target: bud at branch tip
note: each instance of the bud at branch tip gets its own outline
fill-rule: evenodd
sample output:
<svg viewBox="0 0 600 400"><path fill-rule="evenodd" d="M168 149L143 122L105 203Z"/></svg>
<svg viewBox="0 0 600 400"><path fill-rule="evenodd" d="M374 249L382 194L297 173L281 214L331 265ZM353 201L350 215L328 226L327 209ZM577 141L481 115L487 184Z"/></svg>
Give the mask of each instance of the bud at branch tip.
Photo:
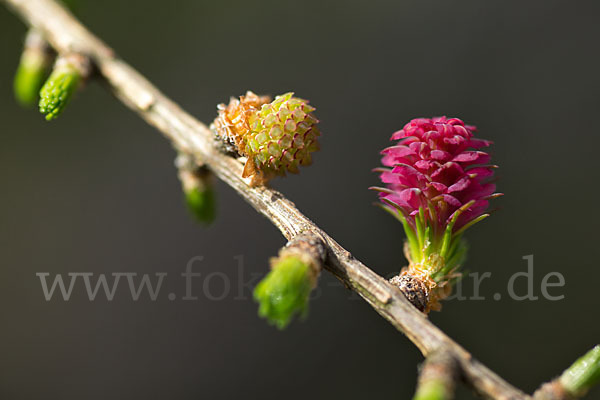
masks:
<svg viewBox="0 0 600 400"><path fill-rule="evenodd" d="M316 285L318 276L322 267L325 252L321 242L304 238L293 239L285 248L281 249L278 257L271 259L271 270L268 274L255 288L254 297L259 304L259 315L281 329L285 328L291 321L294 315L299 314L302 318L307 315L309 298L311 291Z"/></svg>
<svg viewBox="0 0 600 400"><path fill-rule="evenodd" d="M216 197L214 187L214 177L211 171L205 166L198 165L192 156L180 152L176 160L175 164L178 169L178 176L181 183L184 194L187 207L192 216L200 223L208 225L212 223L216 216Z"/></svg>
<svg viewBox="0 0 600 400"><path fill-rule="evenodd" d="M40 89L43 83L52 60L53 54L48 44L36 30L31 29L26 36L23 52L21 56L19 65L16 72L14 80L14 94L17 101L23 106L28 107L32 106L36 103Z"/></svg>
<svg viewBox="0 0 600 400"><path fill-rule="evenodd" d="M41 113L45 115L46 120L50 121L56 118L61 114L72 97L83 81L89 74L90 69L89 62L85 57L75 54L71 54L66 56L60 56L57 60L50 76L45 83L40 92L39 108Z"/></svg>

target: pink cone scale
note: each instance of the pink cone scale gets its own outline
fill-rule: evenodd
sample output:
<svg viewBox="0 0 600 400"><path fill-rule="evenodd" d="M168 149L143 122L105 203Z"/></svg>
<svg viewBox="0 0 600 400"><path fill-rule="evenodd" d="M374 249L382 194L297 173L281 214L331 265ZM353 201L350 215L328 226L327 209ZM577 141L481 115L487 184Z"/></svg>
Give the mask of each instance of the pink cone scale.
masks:
<svg viewBox="0 0 600 400"><path fill-rule="evenodd" d="M384 168L376 169L386 187L373 187L379 194L383 207L402 222L406 234L405 253L410 265L402 272L423 279L432 294L429 309L439 309L438 300L448 295L451 289L450 281L458 276L457 271L466 254L466 246L461 238L465 230L488 216L489 199L500 196L491 180L496 166L490 163L490 155L483 150L491 145L490 141L474 138L476 127L464 124L459 118L435 117L413 119L390 137L398 143L382 151Z"/></svg>

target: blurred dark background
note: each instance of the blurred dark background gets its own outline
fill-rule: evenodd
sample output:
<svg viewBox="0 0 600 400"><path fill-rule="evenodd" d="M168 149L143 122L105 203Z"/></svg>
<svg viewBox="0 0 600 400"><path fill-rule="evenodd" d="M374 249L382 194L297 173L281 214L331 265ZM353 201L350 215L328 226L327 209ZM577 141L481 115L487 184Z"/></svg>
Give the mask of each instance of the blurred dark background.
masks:
<svg viewBox="0 0 600 400"><path fill-rule="evenodd" d="M529 392L567 367L600 340L598 286L600 279L598 236L598 145L600 4L596 1L346 1L217 1L81 0L77 13L84 23L168 95L205 123L214 119L216 104L248 90L276 95L291 90L312 101L322 122L322 148L311 168L272 183L351 252L381 275L389 276L403 266L401 225L372 205L375 195L366 188L379 182L372 172L391 134L414 116L455 115L479 127L479 137L494 140L493 161L500 165L498 189L507 195L494 203L501 210L467 234L471 247L467 270L493 273L481 286L482 301L450 301L430 319L506 380ZM280 332L259 319L249 290L239 285L236 256L243 255L243 280L267 272L267 261L285 242L276 229L227 187L218 183L219 217L208 229L193 223L184 207L169 142L116 100L98 82L91 82L57 121L48 124L38 112L19 108L13 100L12 83L26 28L16 17L0 6L0 172L1 316L0 397L4 399L205 398L411 398L421 355L406 338L324 272L307 320ZM36 272L151 273L168 272L159 299L132 301L124 280L111 303L100 297L90 303L80 280L70 299L45 301ZM565 295L562 301L514 301L506 293L510 275L527 269L523 256L534 254L534 288L538 297L544 274L561 271L567 284L550 292ZM167 300L167 293L184 294L182 274L189 259L200 254L206 259L193 268L204 275L193 282L196 301ZM211 301L202 293L203 277L220 271L230 278L230 292L223 301ZM225 291L219 277L210 280L212 295ZM474 398L467 389L460 389L458 399ZM519 293L526 291L524 279L516 286ZM463 292L472 293L470 279Z"/></svg>

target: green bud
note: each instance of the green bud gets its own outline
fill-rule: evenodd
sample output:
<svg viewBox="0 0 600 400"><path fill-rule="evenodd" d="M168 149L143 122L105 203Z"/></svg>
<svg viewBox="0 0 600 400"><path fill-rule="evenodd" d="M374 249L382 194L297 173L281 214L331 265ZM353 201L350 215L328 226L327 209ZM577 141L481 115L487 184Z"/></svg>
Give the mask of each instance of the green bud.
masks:
<svg viewBox="0 0 600 400"><path fill-rule="evenodd" d="M188 209L198 222L205 224L211 224L214 220L216 216L216 205L215 192L213 186L206 185L203 187L195 187L185 192L185 198Z"/></svg>
<svg viewBox="0 0 600 400"><path fill-rule="evenodd" d="M23 106L30 107L36 103L40 89L46 76L51 60L51 56L48 45L36 31L31 30L28 34L25 43L24 49L14 79L14 94L17 101Z"/></svg>
<svg viewBox="0 0 600 400"><path fill-rule="evenodd" d="M293 254L275 259L272 269L269 273L255 288L254 297L259 304L259 315L275 325L280 329L284 329L289 323L294 315L298 313L303 317L307 315L309 297L313 284L311 267Z"/></svg>
<svg viewBox="0 0 600 400"><path fill-rule="evenodd" d="M600 382L600 345L596 345L595 347L578 360L561 375L560 382L564 389L570 394L575 397L582 397L591 387Z"/></svg>
<svg viewBox="0 0 600 400"><path fill-rule="evenodd" d="M418 390L413 399L414 400L447 400L452 398L452 394L449 394L446 386L443 382L435 380L434 381L430 381L423 385L419 386Z"/></svg>
<svg viewBox="0 0 600 400"><path fill-rule="evenodd" d="M53 72L45 83L40 92L39 108L41 113L46 115L45 119L49 121L58 117L63 111L82 81L82 77L81 70L76 64L61 58L57 62Z"/></svg>
<svg viewBox="0 0 600 400"><path fill-rule="evenodd" d="M29 107L35 104L40 89L46 72L46 66L42 59L30 53L24 53L18 66L14 81L14 91L15 97L21 105Z"/></svg>
<svg viewBox="0 0 600 400"><path fill-rule="evenodd" d="M420 367L418 385L416 393L412 400L450 400L454 398L455 383L458 377L458 366L456 360L449 352L437 351L428 356L424 364Z"/></svg>
<svg viewBox="0 0 600 400"><path fill-rule="evenodd" d="M185 153L179 153L175 161L175 165L178 169L178 176L181 183L185 197L185 201L188 209L197 221L207 225L213 222L216 216L216 197L214 187L214 177L211 171L204 166L199 166L193 156Z"/></svg>

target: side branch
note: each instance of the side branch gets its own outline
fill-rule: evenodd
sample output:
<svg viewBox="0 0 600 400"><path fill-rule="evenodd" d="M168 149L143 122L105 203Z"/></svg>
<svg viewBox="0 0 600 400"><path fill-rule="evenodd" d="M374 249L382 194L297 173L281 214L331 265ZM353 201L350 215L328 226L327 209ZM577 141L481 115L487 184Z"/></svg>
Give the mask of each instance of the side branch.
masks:
<svg viewBox="0 0 600 400"><path fill-rule="evenodd" d="M116 96L143 119L163 133L178 150L193 155L198 163L206 165L222 180L232 187L254 208L270 220L289 241L300 234L311 236L325 244L327 253L325 267L348 287L361 295L374 309L411 340L425 356L437 351L443 351L452 355L457 362L466 382L482 395L496 399L525 399L530 398L503 380L476 360L466 351L435 326L420 312L409 303L399 290L356 259L296 208L294 204L277 191L264 187L250 187L248 179L242 179L242 165L236 160L221 153L215 146L212 132L203 124L184 111L176 104L165 96L133 68L115 56L113 51L92 34L67 11L53 0L2 0L10 7L28 24L40 31L56 51L62 54L75 53L89 58L97 72Z"/></svg>

